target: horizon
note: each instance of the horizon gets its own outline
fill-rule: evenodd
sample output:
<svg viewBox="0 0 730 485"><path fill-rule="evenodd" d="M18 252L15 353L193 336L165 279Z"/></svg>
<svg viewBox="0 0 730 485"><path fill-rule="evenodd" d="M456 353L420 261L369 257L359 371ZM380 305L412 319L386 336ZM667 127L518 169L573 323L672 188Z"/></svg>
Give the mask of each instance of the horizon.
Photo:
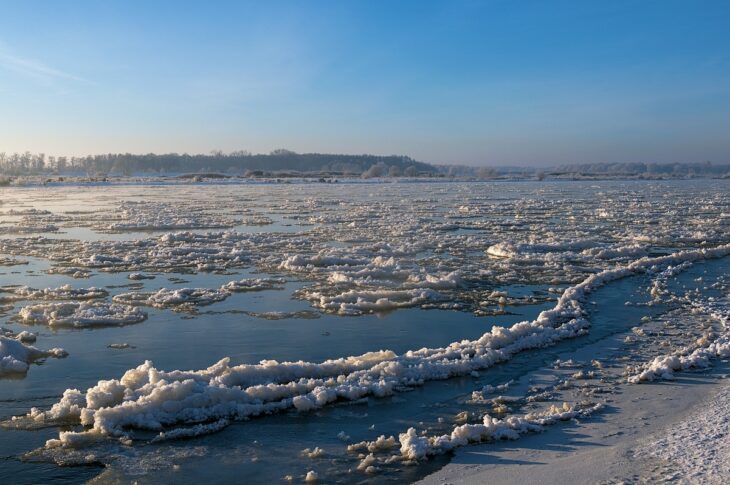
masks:
<svg viewBox="0 0 730 485"><path fill-rule="evenodd" d="M5 2L0 7L0 101L5 109L0 122L0 152L34 152L66 157L106 153L209 153L215 150L266 153L284 146L298 153L396 153L436 165L545 167L581 163L730 163L730 141L723 131L730 119L730 34L726 27L730 4L704 1L701 7L680 1L590 3L424 2L392 5L382 2L243 3L223 2L216 5L130 2L100 5L82 2L67 5L45 2Z"/></svg>

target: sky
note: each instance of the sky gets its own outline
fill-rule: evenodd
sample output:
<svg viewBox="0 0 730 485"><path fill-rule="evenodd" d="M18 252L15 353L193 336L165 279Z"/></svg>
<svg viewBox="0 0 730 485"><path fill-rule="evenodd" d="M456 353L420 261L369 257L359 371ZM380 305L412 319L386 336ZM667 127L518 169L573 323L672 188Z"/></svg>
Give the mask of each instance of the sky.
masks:
<svg viewBox="0 0 730 485"><path fill-rule="evenodd" d="M72 1L0 0L0 151L74 155L115 152L202 153L239 150L263 153L282 147L300 152L403 154L425 162L479 165L552 165L568 163L730 161L730 2L705 0L567 1L356 0L336 1Z"/></svg>

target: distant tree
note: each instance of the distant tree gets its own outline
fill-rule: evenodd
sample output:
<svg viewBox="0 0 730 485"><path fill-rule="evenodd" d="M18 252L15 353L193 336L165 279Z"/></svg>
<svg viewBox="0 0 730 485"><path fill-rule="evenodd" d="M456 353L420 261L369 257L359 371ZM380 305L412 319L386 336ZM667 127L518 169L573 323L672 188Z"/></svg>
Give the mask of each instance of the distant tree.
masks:
<svg viewBox="0 0 730 485"><path fill-rule="evenodd" d="M477 171L477 178L481 180L486 180L495 178L497 176L497 172L494 168L490 167L480 167Z"/></svg>
<svg viewBox="0 0 730 485"><path fill-rule="evenodd" d="M270 155L275 156L283 156L296 155L296 152L291 151L287 149L276 149L272 151L271 150Z"/></svg>
<svg viewBox="0 0 730 485"><path fill-rule="evenodd" d="M399 167L394 165L389 167L388 174L391 177L397 177L401 176L401 171Z"/></svg>
<svg viewBox="0 0 730 485"><path fill-rule="evenodd" d="M408 177L415 177L418 175L418 171L416 167L412 165L410 165L405 169L404 174Z"/></svg>
<svg viewBox="0 0 730 485"><path fill-rule="evenodd" d="M382 177L386 174L387 166L382 162L378 162L372 166L362 174L362 178L369 179L369 178Z"/></svg>

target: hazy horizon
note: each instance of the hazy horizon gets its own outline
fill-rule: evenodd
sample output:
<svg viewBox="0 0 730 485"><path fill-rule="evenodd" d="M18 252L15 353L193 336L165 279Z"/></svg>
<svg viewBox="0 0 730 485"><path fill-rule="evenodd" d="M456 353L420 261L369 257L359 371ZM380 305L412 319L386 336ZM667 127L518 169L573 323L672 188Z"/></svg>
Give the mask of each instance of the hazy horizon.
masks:
<svg viewBox="0 0 730 485"><path fill-rule="evenodd" d="M215 5L141 2L109 3L4 2L0 7L0 151L76 156L100 153L208 153L213 150L265 153L283 147L297 152L402 154L427 163L503 166L537 166L601 162L730 162L730 141L723 130L730 120L730 31L726 28L730 4L704 1L701 6L684 2L488 2L459 2L325 2L219 3Z"/></svg>

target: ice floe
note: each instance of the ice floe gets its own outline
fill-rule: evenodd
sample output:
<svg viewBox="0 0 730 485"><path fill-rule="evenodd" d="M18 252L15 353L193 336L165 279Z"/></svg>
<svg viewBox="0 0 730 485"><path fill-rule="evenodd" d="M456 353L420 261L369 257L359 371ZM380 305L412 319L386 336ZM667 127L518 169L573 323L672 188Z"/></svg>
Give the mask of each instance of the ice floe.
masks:
<svg viewBox="0 0 730 485"><path fill-rule="evenodd" d="M13 287L0 287L0 302L26 300L87 300L104 298L108 296L108 292L104 289L95 287L78 289L74 288L70 285L66 285L56 288L35 289L27 286Z"/></svg>
<svg viewBox="0 0 730 485"><path fill-rule="evenodd" d="M19 335L17 339L0 335L0 377L16 375L24 375L28 370L31 363L49 357L62 358L68 355L63 349L55 348L46 351L40 350L33 346L26 345Z"/></svg>
<svg viewBox="0 0 730 485"><path fill-rule="evenodd" d="M34 409L25 417L14 418L18 422L78 422L87 428L82 431L62 431L57 439L48 441L48 447L78 447L105 437L126 437L128 428L138 428L185 435L189 426L205 426L190 432L206 431L208 423L239 419L291 409L308 412L339 400L358 400L368 396L385 396L428 381L469 374L507 360L518 352L550 345L558 341L584 334L589 326L582 306L591 292L609 282L659 266L727 256L730 252L730 244L714 248L677 252L671 255L640 259L627 265L593 274L580 283L566 289L553 309L543 311L535 320L517 323L508 328L496 326L477 340L455 342L445 348L425 348L400 354L384 351L318 363L264 361L257 365L232 366L227 358L206 369L195 371L165 371L158 369L149 361L127 372L119 379L104 380L84 392L70 389L59 402L47 411ZM458 428L450 439L436 439L437 446L408 432L401 440L406 456L416 458L428 455L435 450L495 435L512 435L585 411L573 408L541 416L528 416L521 420L491 420L476 428Z"/></svg>
<svg viewBox="0 0 730 485"><path fill-rule="evenodd" d="M147 314L139 309L128 305L101 303L69 302L65 303L40 304L23 307L18 314L18 320L25 324L38 324L59 327L67 326L72 327L115 326L127 325L142 322L147 318Z"/></svg>

